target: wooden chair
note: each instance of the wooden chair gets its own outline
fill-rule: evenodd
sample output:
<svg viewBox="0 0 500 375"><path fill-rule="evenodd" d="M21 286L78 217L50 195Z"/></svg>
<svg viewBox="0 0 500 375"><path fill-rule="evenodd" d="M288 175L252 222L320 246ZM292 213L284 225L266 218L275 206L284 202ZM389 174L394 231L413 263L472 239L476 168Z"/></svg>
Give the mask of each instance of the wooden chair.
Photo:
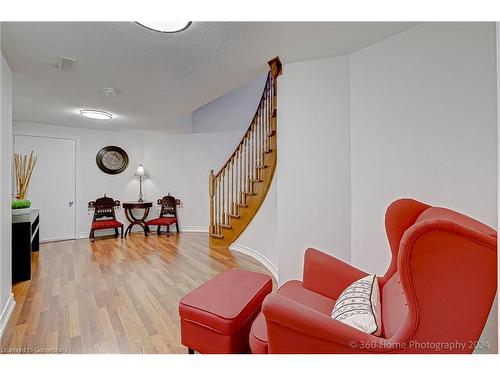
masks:
<svg viewBox="0 0 500 375"><path fill-rule="evenodd" d="M161 226L167 226L167 237L170 232L170 225L175 224L177 232L180 232L178 222L177 211L177 207L180 203L180 200L179 200L169 194L160 199L158 199L157 203L160 207L161 205L160 214L158 218L147 221L146 224L149 232L149 226L152 225L152 226L157 225L157 234L160 235Z"/></svg>
<svg viewBox="0 0 500 375"><path fill-rule="evenodd" d="M93 241L95 237L94 234L95 230L111 229L115 229L115 236L118 237L118 228L121 228L121 236L123 239L123 229L124 225L116 219L115 208L120 206L120 201L111 198L104 195L104 197L99 198L94 201L89 202L88 207L94 210L93 219L90 232L89 238Z"/></svg>

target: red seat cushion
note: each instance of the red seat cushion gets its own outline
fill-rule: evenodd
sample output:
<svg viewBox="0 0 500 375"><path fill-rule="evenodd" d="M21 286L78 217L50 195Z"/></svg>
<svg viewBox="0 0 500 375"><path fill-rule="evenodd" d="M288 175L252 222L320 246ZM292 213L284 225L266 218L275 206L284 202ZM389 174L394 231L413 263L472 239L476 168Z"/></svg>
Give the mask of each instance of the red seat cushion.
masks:
<svg viewBox="0 0 500 375"><path fill-rule="evenodd" d="M176 223L177 221L178 220L174 217L158 217L160 218L153 219L146 222L147 225L152 225L150 226L159 225L171 225Z"/></svg>
<svg viewBox="0 0 500 375"><path fill-rule="evenodd" d="M326 315L330 316L333 308L335 304L335 300L329 298L304 288L302 282L294 280L287 282L280 287L277 293L309 307ZM263 354L268 352L267 344L268 340L265 318L262 312L261 312L253 323L251 330L249 339L252 353L259 354Z"/></svg>
<svg viewBox="0 0 500 375"><path fill-rule="evenodd" d="M262 310L252 324L250 333L249 338L249 342L252 354L268 354L268 343L267 328L265 319Z"/></svg>
<svg viewBox="0 0 500 375"><path fill-rule="evenodd" d="M265 296L272 291L272 279L267 275L241 270L232 269L217 276L185 296L180 302L179 311L181 319L192 321L225 335L230 335L238 331L260 308Z"/></svg>
<svg viewBox="0 0 500 375"><path fill-rule="evenodd" d="M110 219L108 220L104 220L94 221L92 224L92 229L97 230L101 229L120 228L123 224L114 219Z"/></svg>

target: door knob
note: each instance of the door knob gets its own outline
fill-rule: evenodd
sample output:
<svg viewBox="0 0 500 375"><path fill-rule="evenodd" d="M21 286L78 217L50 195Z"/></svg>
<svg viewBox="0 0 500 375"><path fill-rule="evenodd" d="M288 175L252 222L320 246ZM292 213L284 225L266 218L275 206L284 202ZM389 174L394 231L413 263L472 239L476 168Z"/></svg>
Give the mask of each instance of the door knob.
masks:
<svg viewBox="0 0 500 375"><path fill-rule="evenodd" d="M74 201L69 201L68 203L69 207L72 207L74 203Z"/></svg>

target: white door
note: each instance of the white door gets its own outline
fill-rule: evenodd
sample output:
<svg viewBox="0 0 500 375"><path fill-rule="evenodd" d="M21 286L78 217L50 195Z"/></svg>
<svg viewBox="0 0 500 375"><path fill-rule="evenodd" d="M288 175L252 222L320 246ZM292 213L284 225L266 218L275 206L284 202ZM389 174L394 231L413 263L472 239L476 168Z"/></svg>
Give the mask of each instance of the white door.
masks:
<svg viewBox="0 0 500 375"><path fill-rule="evenodd" d="M40 241L55 241L75 238L75 179L76 141L72 139L19 135L14 136L14 152L29 155L32 150L38 159L30 181L27 197L32 203L32 207L40 208Z"/></svg>

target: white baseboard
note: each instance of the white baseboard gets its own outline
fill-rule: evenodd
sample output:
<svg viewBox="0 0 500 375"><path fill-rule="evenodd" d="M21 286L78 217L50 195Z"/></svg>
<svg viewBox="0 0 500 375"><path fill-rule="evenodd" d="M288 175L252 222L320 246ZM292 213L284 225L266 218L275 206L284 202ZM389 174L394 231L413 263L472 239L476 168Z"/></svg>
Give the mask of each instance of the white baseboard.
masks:
<svg viewBox="0 0 500 375"><path fill-rule="evenodd" d="M204 233L208 233L208 226L181 226L180 230L182 231L180 232L195 232Z"/></svg>
<svg viewBox="0 0 500 375"><path fill-rule="evenodd" d="M181 226L180 230L181 232L192 233L190 232L197 233L208 233L208 226L193 226L190 225L186 226ZM101 235L103 236L108 235L115 235L113 230L106 231L108 230L96 231L96 238ZM77 239L89 238L89 231L86 232L82 232L77 235ZM135 233L143 232L143 229L137 226L133 228L132 232ZM170 227L170 232L175 233L176 231L175 225ZM153 233L157 229L151 229ZM164 227L162 231L165 231Z"/></svg>
<svg viewBox="0 0 500 375"><path fill-rule="evenodd" d="M234 243L229 246L229 251L230 250L242 253L252 257L257 260L265 266L272 274L277 283L278 281L278 270L276 266L268 259L257 251L246 246Z"/></svg>
<svg viewBox="0 0 500 375"><path fill-rule="evenodd" d="M5 306L0 314L0 338L1 338L9 320L13 312L14 308L16 302L15 301L12 292Z"/></svg>
<svg viewBox="0 0 500 375"><path fill-rule="evenodd" d="M58 238L46 239L40 240L39 243L45 243L56 242L72 240L75 239L72 237L61 237L63 238Z"/></svg>

